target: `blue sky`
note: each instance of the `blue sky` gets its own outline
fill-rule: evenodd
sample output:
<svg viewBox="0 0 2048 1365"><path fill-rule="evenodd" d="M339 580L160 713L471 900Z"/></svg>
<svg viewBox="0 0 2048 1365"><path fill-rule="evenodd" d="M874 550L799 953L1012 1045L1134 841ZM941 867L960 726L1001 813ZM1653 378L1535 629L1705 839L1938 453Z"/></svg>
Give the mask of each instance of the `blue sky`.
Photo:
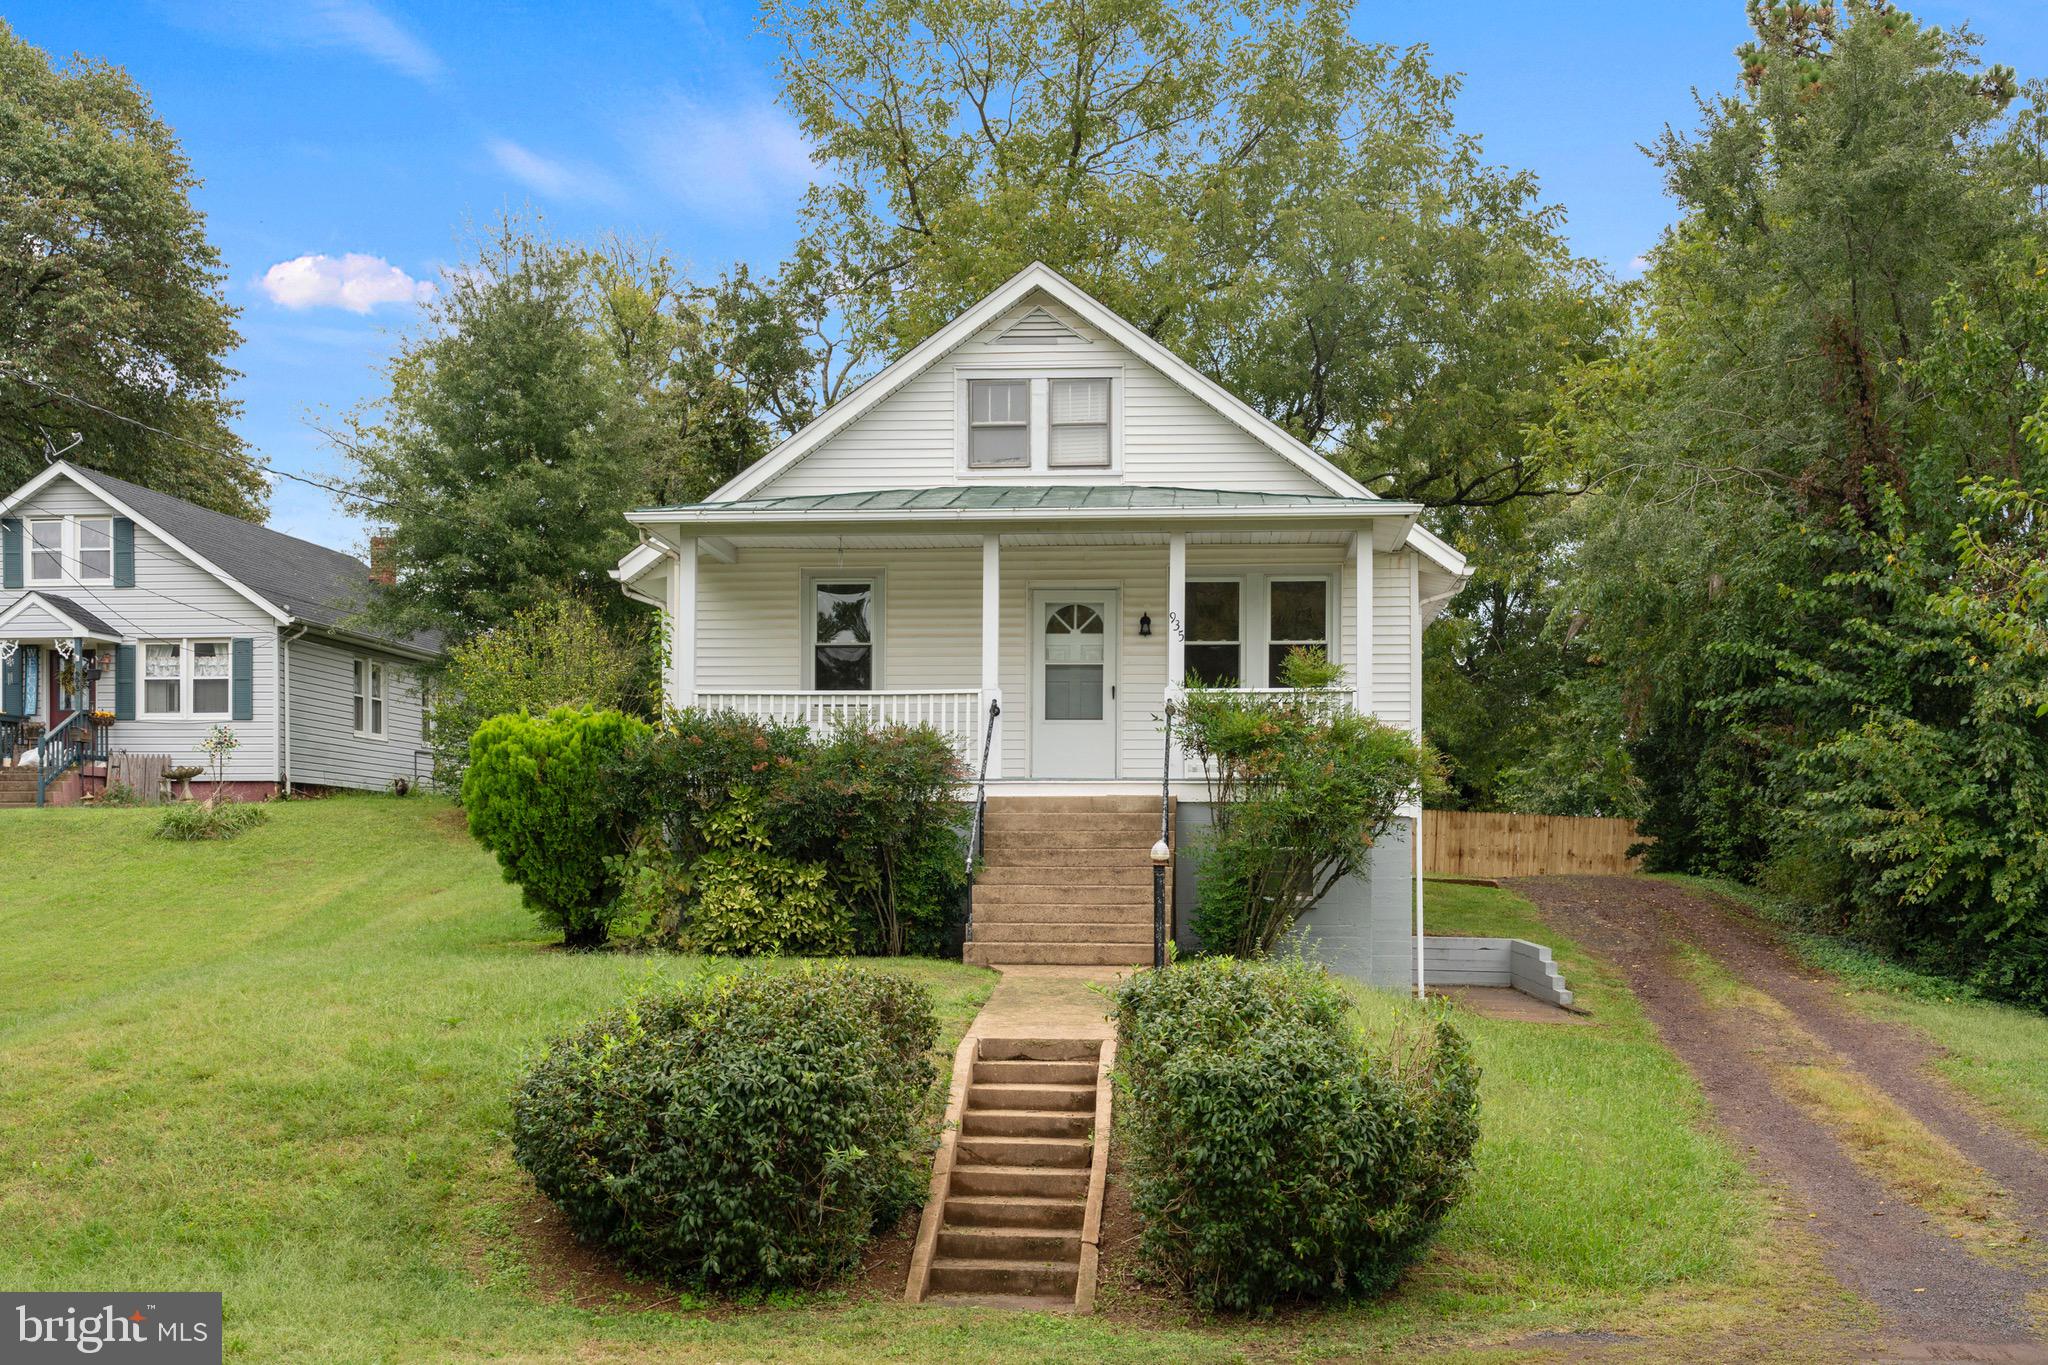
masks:
<svg viewBox="0 0 2048 1365"><path fill-rule="evenodd" d="M313 426L381 390L379 368L442 268L462 258L468 225L528 206L571 236L611 231L658 240L683 264L707 275L740 258L771 268L789 245L808 168L801 140L774 102L776 53L749 4L625 3L407 4L391 0L14 0L5 16L20 35L61 59L75 51L123 66L149 91L205 182L197 198L230 272L228 295L241 308L242 434L278 467L336 476L344 467ZM1485 138L1490 159L1536 171L1548 198L1565 206L1576 245L1625 274L1671 216L1656 171L1636 148L1668 122L1691 123L1693 89L1722 90L1733 80L1732 50L1747 35L1740 0L1421 3L1365 0L1355 25L1362 38L1429 45L1438 69L1464 73L1460 124ZM2016 65L2023 77L2048 73L2048 6L2034 0L1915 5L1922 17L1949 25L1968 17L1992 59ZM364 533L315 488L279 480L271 524L343 548L359 548Z"/></svg>

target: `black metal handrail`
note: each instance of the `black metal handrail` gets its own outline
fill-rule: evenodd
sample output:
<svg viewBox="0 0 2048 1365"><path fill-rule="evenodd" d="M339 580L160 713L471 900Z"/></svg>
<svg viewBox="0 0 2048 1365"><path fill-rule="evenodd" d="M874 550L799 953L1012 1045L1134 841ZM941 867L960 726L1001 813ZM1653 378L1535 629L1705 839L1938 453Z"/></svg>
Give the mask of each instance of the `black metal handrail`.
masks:
<svg viewBox="0 0 2048 1365"><path fill-rule="evenodd" d="M971 823L969 844L966 856L966 878L969 891L968 912L963 934L964 940L971 941L973 936L973 912L972 889L976 866L979 860L985 832L986 786L994 729L1001 712L999 699L991 698L985 727L980 766L977 776L975 800Z"/></svg>
<svg viewBox="0 0 2048 1365"><path fill-rule="evenodd" d="M82 764L90 746L90 723L86 713L75 711L46 733L36 748L38 774L36 803L39 807L45 805L47 789L71 767ZM86 734L78 733L82 727Z"/></svg>

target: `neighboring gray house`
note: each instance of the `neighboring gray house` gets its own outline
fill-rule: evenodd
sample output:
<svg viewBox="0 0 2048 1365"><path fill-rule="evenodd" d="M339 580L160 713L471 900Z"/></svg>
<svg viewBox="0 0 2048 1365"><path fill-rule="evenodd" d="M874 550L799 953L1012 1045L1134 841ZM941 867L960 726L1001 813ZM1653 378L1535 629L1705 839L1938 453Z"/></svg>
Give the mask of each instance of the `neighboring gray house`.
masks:
<svg viewBox="0 0 2048 1365"><path fill-rule="evenodd" d="M432 637L391 638L351 624L374 589L371 568L351 556L61 460L0 502L0 765L38 769L41 800L63 804L106 780L106 761L119 754L164 755L177 767L204 762L199 746L216 725L230 725L241 742L226 765L226 782L241 797L269 795L283 787L380 789L425 769L420 667L440 657Z"/></svg>
<svg viewBox="0 0 2048 1365"><path fill-rule="evenodd" d="M668 702L825 726L847 716L932 725L949 735L990 796L986 863L975 884L969 960L1000 963L1137 963L1151 960L1150 852L1165 804L1177 837L1207 821L1202 773L1167 755L1159 718L1190 680L1260 692L1278 690L1278 663L1293 646L1320 647L1348 676L1326 699L1420 733L1422 628L1469 577L1464 557L1420 525L1418 504L1381 499L1054 271L1035 264L949 323L699 505L632 511L643 540L613 571L626 595L662 610L669 626ZM1375 851L1372 875L1340 888L1314 914L1308 931L1331 964L1384 985L1420 986L1420 812L1411 807Z"/></svg>

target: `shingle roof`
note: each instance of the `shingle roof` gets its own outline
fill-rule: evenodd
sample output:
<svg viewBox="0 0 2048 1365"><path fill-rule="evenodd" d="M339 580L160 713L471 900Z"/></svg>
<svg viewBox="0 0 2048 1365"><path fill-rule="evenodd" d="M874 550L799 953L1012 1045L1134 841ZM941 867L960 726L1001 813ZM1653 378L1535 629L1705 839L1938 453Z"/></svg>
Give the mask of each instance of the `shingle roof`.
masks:
<svg viewBox="0 0 2048 1365"><path fill-rule="evenodd" d="M299 622L392 641L416 649L439 652L439 635L424 631L405 638L363 626L354 620L374 591L368 566L353 556L84 467L75 467L78 476L107 492L249 590Z"/></svg>
<svg viewBox="0 0 2048 1365"><path fill-rule="evenodd" d="M37 589L31 592L28 596L39 597L78 624L106 639L119 640L121 633L105 621L70 598Z"/></svg>
<svg viewBox="0 0 2048 1365"><path fill-rule="evenodd" d="M1377 500L1332 494L1278 493L1136 485L979 485L914 489L893 489L826 494L773 496L645 509L651 512L759 512L763 513L960 510L1169 510L1186 508L1349 507L1391 507Z"/></svg>

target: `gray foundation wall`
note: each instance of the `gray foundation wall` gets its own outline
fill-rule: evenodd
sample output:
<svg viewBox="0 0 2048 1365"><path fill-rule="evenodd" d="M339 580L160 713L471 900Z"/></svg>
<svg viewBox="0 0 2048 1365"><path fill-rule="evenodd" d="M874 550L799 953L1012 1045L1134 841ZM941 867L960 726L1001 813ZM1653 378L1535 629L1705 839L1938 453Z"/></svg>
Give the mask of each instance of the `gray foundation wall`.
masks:
<svg viewBox="0 0 2048 1365"><path fill-rule="evenodd" d="M1413 885L1410 822L1402 820L1384 834L1374 848L1369 872L1346 878L1296 927L1295 938L1303 950L1339 973L1376 986L1412 991L1414 984ZM1197 951L1202 946L1190 923L1198 897L1197 850L1212 820L1212 807L1206 802L1177 802L1174 883L1175 942L1182 951Z"/></svg>

